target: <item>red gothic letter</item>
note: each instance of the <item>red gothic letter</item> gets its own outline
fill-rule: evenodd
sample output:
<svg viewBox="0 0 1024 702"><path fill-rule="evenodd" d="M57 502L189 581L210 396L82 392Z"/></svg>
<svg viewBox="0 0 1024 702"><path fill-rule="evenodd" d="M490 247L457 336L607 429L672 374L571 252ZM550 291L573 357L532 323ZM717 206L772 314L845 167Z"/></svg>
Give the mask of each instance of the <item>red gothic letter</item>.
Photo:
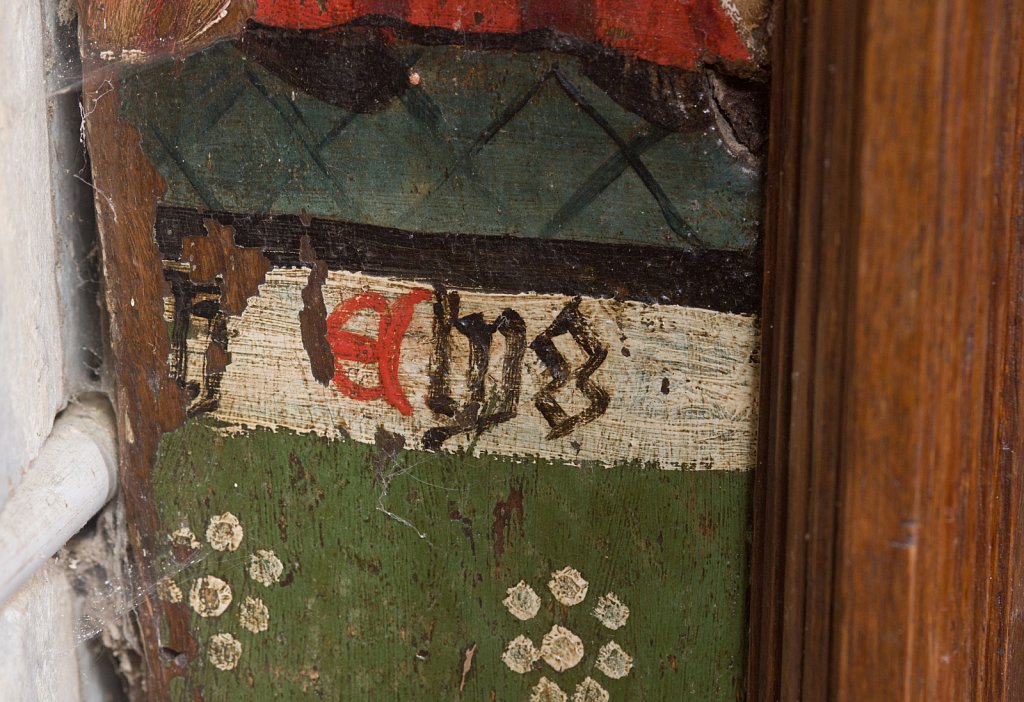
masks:
<svg viewBox="0 0 1024 702"><path fill-rule="evenodd" d="M411 415L412 409L399 382L398 371L402 340L410 322L415 305L432 297L429 290L417 288L395 300L390 307L383 296L375 292L365 292L346 300L337 306L327 319L327 338L335 357L335 374L333 380L339 391L356 400L368 400L384 399L404 415ZM344 330L344 326L357 313L365 309L373 310L379 317L379 330L376 338ZM360 385L349 378L342 361L377 364L379 383L373 386Z"/></svg>

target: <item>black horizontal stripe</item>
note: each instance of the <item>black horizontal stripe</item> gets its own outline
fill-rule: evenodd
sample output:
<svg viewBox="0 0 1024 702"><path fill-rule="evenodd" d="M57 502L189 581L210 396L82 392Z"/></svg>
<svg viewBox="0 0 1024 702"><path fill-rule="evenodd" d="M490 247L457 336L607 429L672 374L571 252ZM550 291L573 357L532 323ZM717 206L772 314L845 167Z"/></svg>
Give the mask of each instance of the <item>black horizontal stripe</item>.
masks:
<svg viewBox="0 0 1024 702"><path fill-rule="evenodd" d="M155 238L165 260L181 260L183 238L207 235L202 221L212 218L235 229L235 245L260 249L275 267L300 267L299 253L301 236L308 235L318 258L326 262L330 270L349 271L449 286L458 289L510 293L534 292L545 294L580 295L696 307L735 313L753 313L759 310L761 271L757 252L717 250L688 251L650 246L448 233L425 233L316 218L306 219L291 215L249 215L220 212L203 212L188 208L158 207Z"/></svg>

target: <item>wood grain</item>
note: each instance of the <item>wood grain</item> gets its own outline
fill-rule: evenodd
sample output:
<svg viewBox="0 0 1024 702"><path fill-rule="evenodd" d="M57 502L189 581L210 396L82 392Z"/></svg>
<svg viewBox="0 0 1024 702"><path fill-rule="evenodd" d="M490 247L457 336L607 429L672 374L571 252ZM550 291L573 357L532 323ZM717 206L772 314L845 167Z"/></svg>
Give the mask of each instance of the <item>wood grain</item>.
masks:
<svg viewBox="0 0 1024 702"><path fill-rule="evenodd" d="M1019 410L1022 236L1021 185L1023 17L1013 3L964 0L927 3L873 2L780 4L776 24L766 254L765 395L762 464L755 496L754 582L748 680L753 699L922 700L1021 700L1020 481L1013 479L1022 447Z"/></svg>
<svg viewBox="0 0 1024 702"><path fill-rule="evenodd" d="M157 516L151 500L151 471L160 435L184 421L184 397L163 369L171 346L162 319L161 296L164 288L158 251L152 237L156 199L163 190L163 180L141 152L138 131L119 120L117 94L121 69L84 57L83 111L87 116L85 131L93 172L93 183L105 281L104 300L110 319L109 333L115 361L116 409L118 416L118 441L120 494L125 504L129 542L137 568L138 585L155 582L143 553L156 553ZM188 629L187 615L181 606L159 602L143 586L138 619L141 640L161 643L144 647L148 687L144 692L153 700L167 697L167 680L164 676L175 668L164 664L160 650L193 656L198 648ZM161 640L157 621L161 610L169 629L167 638Z"/></svg>

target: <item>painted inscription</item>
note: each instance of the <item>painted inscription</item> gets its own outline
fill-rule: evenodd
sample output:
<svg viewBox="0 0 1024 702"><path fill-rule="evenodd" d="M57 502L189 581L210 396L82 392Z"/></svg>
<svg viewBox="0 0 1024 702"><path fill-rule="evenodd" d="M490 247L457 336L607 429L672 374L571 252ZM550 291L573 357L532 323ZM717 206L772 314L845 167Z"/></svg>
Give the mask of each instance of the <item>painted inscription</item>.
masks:
<svg viewBox="0 0 1024 702"><path fill-rule="evenodd" d="M441 287L430 290L415 282L332 271L322 288L328 314L327 335L336 362L333 382L326 388L316 380L300 325L306 269L273 269L241 315L224 319L224 332L198 315L171 365L181 368L180 383L203 386L209 345L222 336L230 340L232 362L216 379L216 399L201 391L194 402L229 426L283 428L374 443L378 427L403 436L409 448L535 456L579 462L651 461L663 468L746 470L754 463L758 330L753 316L679 306L575 296L489 293ZM169 321L181 316L173 298L167 298Z"/></svg>
<svg viewBox="0 0 1024 702"><path fill-rule="evenodd" d="M356 400L365 401L383 399L404 415L412 414L412 409L399 383L398 374L402 340L416 304L429 298L429 291L417 288L407 293L390 305L378 292L363 292L339 304L327 319L327 336L337 365L332 381L342 393ZM373 311L380 318L376 338L345 330L345 325L355 315L364 310ZM376 367L379 380L375 385L367 386L353 380L347 372L345 361L353 361L362 364L371 364Z"/></svg>

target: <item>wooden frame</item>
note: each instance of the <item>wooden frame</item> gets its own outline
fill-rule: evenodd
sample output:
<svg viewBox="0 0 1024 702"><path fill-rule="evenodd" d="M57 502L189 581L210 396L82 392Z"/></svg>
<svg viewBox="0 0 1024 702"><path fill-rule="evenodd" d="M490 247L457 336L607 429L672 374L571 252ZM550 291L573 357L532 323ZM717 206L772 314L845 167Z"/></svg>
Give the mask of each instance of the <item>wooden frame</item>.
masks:
<svg viewBox="0 0 1024 702"><path fill-rule="evenodd" d="M1020 399L1024 221L1022 207L1024 16L1012 2L814 2L780 2L776 22L766 252L762 461L755 501L754 579L748 676L751 700L1010 700L1024 697L1024 668L1021 664L1021 432Z"/></svg>

